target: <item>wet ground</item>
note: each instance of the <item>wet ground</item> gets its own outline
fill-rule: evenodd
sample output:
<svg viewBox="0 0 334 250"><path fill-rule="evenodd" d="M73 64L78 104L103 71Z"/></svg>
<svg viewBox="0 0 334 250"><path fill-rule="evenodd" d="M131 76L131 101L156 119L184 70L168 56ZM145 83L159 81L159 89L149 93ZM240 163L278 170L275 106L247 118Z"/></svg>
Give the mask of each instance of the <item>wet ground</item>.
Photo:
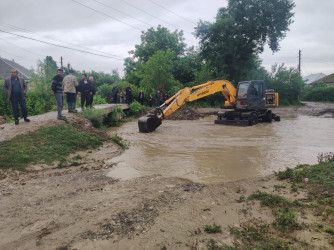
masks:
<svg viewBox="0 0 334 250"><path fill-rule="evenodd" d="M314 108L297 107L295 111L290 109L285 117L283 113L281 122L263 123L250 127L237 127L214 124L215 116L209 116L195 121L181 120L166 120L154 133L146 134L138 133L137 120L126 124L117 130L113 129L108 132L115 133L131 143L130 149L125 151L122 155L111 160L115 165L108 175L116 178L127 179L154 174L159 174L163 176L187 178L197 182L206 183L215 183L262 176L284 169L288 167L292 168L299 164L317 164L317 155L324 152L332 152L334 148L334 118L329 118L332 114L321 107L322 111L315 116L307 116L307 112L311 113L318 108L317 104Z"/></svg>
<svg viewBox="0 0 334 250"><path fill-rule="evenodd" d="M210 116L197 120L168 120L153 134L139 134L136 120L108 133L117 133L129 141L130 149L124 151L112 142L105 143L101 148L90 151L77 152L68 158L73 160L79 154L81 159L76 162L76 167L57 168L57 162L50 165L40 164L30 166L26 172L12 171L0 171L0 249L206 249L207 240L212 237L219 243L231 244L233 240L229 232L229 227L238 225L246 220L262 219L271 223L274 217L257 203L242 202L241 197L247 197L260 188L266 188L266 192L274 192L274 185L282 185L275 177L269 176L252 179L248 177L261 176L286 166L295 167L295 163L315 163L317 153L333 151L333 118L323 118L332 116L333 104L311 104L307 106L281 108L277 110L282 117L281 123L261 124L251 127L230 127L213 124L215 116ZM18 126L6 123L0 134L0 141L34 130L51 122L54 118L47 114L40 117L31 117L31 123L23 123ZM309 249L329 249L327 235L311 231L307 228L291 235L300 240L305 240L317 246ZM205 225L215 223L222 226L222 234L209 235L203 231ZM68 122L81 125L81 129L91 129L88 123L80 123L81 119L73 117ZM306 193L291 193L289 199L306 199ZM306 222L316 228L320 218L312 218ZM207 114L213 111L199 110L201 114ZM224 181L242 178L243 180L232 182ZM186 178L197 180L201 183L190 182ZM289 186L281 192L287 192ZM118 174L122 179L115 178ZM202 183L216 183L206 185ZM169 177L178 176L183 178Z"/></svg>

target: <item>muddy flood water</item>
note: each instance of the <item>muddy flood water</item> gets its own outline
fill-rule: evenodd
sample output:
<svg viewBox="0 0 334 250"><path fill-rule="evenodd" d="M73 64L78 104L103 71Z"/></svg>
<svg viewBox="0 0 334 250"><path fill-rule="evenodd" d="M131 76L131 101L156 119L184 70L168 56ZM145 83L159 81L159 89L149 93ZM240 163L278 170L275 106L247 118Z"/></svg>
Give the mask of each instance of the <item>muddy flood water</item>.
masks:
<svg viewBox="0 0 334 250"><path fill-rule="evenodd" d="M319 153L334 151L334 119L306 116L299 116L295 118L282 118L281 122L263 123L250 127L243 127L227 126L214 124L215 116L209 116L202 119L190 121L186 120L166 121L153 133L147 134L138 133L137 121L125 124L120 128L108 131L112 134L117 134L130 143L130 148L120 156L110 160L115 165L111 170L108 175L115 178L126 179L148 175L157 174L164 176L187 178L199 183L213 183L262 176L284 169L288 167L293 168L298 164L315 164Z"/></svg>

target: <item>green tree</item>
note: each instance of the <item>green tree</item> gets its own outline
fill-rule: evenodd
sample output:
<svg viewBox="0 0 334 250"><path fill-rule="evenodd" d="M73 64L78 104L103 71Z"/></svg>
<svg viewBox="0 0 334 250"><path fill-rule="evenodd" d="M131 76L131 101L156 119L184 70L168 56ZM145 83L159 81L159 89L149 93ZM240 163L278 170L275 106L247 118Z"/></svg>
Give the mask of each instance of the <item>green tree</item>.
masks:
<svg viewBox="0 0 334 250"><path fill-rule="evenodd" d="M148 60L143 67L142 72L142 76L141 87L145 89L146 91L151 92L155 92L155 90L161 90L164 92L169 91L172 85L175 81L172 73L174 53L170 50L165 51L158 51L152 56Z"/></svg>
<svg viewBox="0 0 334 250"><path fill-rule="evenodd" d="M132 56L127 58L124 63L125 69L125 80L139 87L140 83L143 78L144 65L150 60L150 58L160 51L169 51L173 52L173 56L170 61L172 64L171 72L176 80L185 83L194 79L194 73L200 66L198 59L198 53L192 48L187 49L185 42L184 44L183 32L178 30L171 32L165 27L158 26L156 29L152 28L148 29L146 32L142 32L140 44L135 46L135 50L129 52Z"/></svg>
<svg viewBox="0 0 334 250"><path fill-rule="evenodd" d="M166 28L159 25L156 30L153 28L148 29L146 32L142 32L141 39L141 44L135 46L135 50L130 52L134 58L138 59L139 62L146 63L152 55L153 56L159 50L165 51L170 50L174 52L174 56L175 58L183 55L185 51L186 45L184 42L183 32L178 30L171 32Z"/></svg>
<svg viewBox="0 0 334 250"><path fill-rule="evenodd" d="M271 88L278 92L279 96L280 104L286 105L299 104L300 100L300 96L305 84L300 74L296 68L287 68L282 65L274 65L268 81L267 84L267 88Z"/></svg>
<svg viewBox="0 0 334 250"><path fill-rule="evenodd" d="M216 77L221 77L227 75L230 81L238 82L239 80L244 79L247 74L249 68L255 63L256 59L254 56L263 52L264 46L267 42L272 51L275 52L279 50L279 43L285 36L289 26L292 22L293 13L291 12L295 4L290 0L270 0L266 1L260 0L246 0L242 1L236 0L229 0L226 8L219 9L216 19L214 23L200 21L195 30L195 34L200 40L200 49L202 58L211 65Z"/></svg>

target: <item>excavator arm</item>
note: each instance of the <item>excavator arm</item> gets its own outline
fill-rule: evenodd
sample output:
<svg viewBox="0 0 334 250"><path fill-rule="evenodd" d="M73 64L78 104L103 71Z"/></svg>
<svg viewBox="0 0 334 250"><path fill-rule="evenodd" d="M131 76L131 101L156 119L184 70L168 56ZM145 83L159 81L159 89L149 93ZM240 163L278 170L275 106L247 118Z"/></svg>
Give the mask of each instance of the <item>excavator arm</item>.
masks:
<svg viewBox="0 0 334 250"><path fill-rule="evenodd" d="M167 117L173 113L185 104L213 94L217 92L222 92L222 93L226 99L225 104L226 107L235 107L236 103L236 94L237 90L232 84L232 83L226 80L217 80L213 81L209 81L203 84L192 87L187 87L179 91L173 96L166 101L161 106L156 108L155 112L145 117L140 117L138 120L139 131L143 133L147 133L152 132L158 127L162 124L162 120ZM164 109L162 108L167 107Z"/></svg>

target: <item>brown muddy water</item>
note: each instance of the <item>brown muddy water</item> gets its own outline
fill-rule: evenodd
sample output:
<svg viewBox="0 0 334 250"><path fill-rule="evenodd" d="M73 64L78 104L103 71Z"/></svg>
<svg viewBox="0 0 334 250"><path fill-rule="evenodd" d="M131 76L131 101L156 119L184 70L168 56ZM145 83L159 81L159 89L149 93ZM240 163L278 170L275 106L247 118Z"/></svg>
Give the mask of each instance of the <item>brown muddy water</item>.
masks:
<svg viewBox="0 0 334 250"><path fill-rule="evenodd" d="M334 119L305 116L299 116L295 118L282 118L282 122L263 123L250 127L239 127L214 124L215 116L210 116L199 120L189 121L185 120L173 121L165 121L154 133L144 134L138 132L137 121L125 124L121 128L110 130L110 134L117 134L130 143L130 148L120 156L109 160L115 165L107 176L123 179L123 180L148 175L158 174L162 176L188 178L195 182L208 183L214 183L263 176L289 167L294 168L298 164L315 164L319 153L334 151Z"/></svg>

